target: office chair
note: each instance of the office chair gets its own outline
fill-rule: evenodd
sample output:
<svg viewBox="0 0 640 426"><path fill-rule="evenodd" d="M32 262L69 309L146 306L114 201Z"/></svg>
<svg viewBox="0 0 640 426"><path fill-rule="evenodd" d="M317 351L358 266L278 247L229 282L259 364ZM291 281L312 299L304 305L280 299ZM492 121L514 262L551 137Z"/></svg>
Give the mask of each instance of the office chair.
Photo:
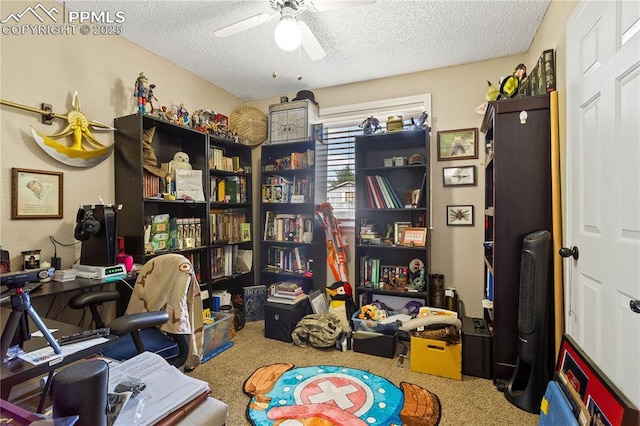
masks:
<svg viewBox="0 0 640 426"><path fill-rule="evenodd" d="M202 305L199 286L190 261L182 255L172 253L158 256L148 261L140 270L125 315L117 318L106 325L111 329L111 333L120 337L117 341L103 349L103 355L114 359L125 360L145 351L157 353L167 360L170 364L179 367L186 364L185 369L192 369L199 364L202 351ZM98 305L117 300L120 295L117 291L83 293L75 296L69 302L69 307L76 309L89 308L96 328L100 328L105 326L99 314Z"/></svg>

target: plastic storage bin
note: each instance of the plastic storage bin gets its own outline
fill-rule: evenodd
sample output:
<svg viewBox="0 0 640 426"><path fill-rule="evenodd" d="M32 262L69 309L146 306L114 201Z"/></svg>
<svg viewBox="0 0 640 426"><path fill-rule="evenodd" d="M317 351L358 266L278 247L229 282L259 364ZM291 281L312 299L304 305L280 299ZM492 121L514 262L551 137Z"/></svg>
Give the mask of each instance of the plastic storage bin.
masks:
<svg viewBox="0 0 640 426"><path fill-rule="evenodd" d="M205 362L216 356L218 354L232 346L233 344L230 340L231 323L233 315L226 313L212 312L211 318L213 319L213 323L204 324L203 331L203 352L201 362Z"/></svg>

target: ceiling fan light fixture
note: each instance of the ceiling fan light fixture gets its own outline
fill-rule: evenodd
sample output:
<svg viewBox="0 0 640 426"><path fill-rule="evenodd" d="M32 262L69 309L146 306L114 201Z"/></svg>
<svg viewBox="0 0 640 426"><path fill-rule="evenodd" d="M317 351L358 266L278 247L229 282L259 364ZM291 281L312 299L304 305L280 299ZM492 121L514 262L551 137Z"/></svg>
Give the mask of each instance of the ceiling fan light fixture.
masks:
<svg viewBox="0 0 640 426"><path fill-rule="evenodd" d="M292 51L299 47L301 43L301 32L292 9L290 13L287 10L283 9L281 19L275 29L274 36L275 41L279 48L285 51Z"/></svg>

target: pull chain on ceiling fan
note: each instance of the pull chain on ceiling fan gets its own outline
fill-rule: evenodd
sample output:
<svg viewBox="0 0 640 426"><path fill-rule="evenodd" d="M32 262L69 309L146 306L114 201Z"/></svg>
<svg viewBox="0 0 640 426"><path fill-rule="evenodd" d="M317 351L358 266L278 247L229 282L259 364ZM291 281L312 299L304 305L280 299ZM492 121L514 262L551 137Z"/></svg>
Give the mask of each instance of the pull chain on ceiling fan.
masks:
<svg viewBox="0 0 640 426"><path fill-rule="evenodd" d="M307 24L298 19L298 15L307 10L314 12L346 7L375 4L376 0L269 0L271 8L275 10L275 13L261 13L216 30L213 34L219 37L228 37L257 26L270 21L277 16L281 17L273 35L277 45L283 50L292 51L301 45L311 60L316 61L322 59L326 53Z"/></svg>

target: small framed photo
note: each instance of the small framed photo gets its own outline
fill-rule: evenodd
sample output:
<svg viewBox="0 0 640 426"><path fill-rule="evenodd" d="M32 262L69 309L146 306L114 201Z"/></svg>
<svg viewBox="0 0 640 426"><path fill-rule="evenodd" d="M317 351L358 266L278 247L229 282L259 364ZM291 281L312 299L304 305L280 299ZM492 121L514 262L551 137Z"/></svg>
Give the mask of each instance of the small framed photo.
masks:
<svg viewBox="0 0 640 426"><path fill-rule="evenodd" d="M446 205L447 215L447 226L474 226L474 205Z"/></svg>
<svg viewBox="0 0 640 426"><path fill-rule="evenodd" d="M465 129L445 131L441 131L437 132L437 139L438 161L442 161L466 159L478 159L478 128Z"/></svg>
<svg viewBox="0 0 640 426"><path fill-rule="evenodd" d="M409 222L394 222L394 236L393 241L394 243L398 243L402 241L403 231L407 228L411 227L411 223Z"/></svg>
<svg viewBox="0 0 640 426"><path fill-rule="evenodd" d="M443 168L443 186L469 186L476 185L476 166L465 166L463 167L447 167Z"/></svg>
<svg viewBox="0 0 640 426"><path fill-rule="evenodd" d="M11 206L12 210L11 215L11 219L38 219L63 218L63 173L59 172L14 168L12 168L12 191Z"/></svg>
<svg viewBox="0 0 640 426"><path fill-rule="evenodd" d="M427 228L423 227L408 227L404 229L402 236L402 244L405 245L424 247L426 243L427 232Z"/></svg>

